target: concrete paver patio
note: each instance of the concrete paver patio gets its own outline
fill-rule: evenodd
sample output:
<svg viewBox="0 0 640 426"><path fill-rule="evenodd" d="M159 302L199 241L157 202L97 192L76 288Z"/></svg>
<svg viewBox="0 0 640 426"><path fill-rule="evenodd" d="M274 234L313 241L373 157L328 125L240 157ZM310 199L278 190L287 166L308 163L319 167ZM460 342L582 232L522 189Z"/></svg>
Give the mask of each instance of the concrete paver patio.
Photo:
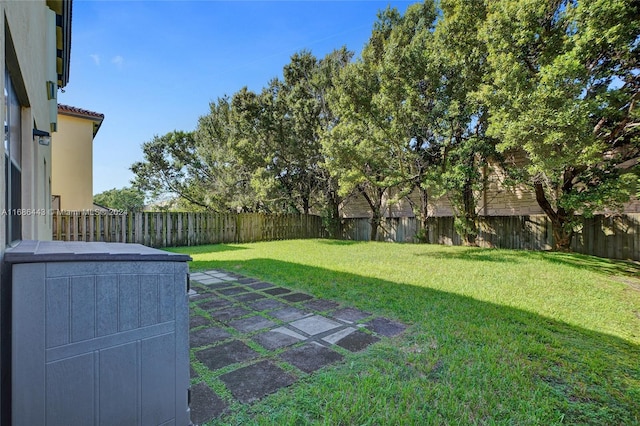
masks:
<svg viewBox="0 0 640 426"><path fill-rule="evenodd" d="M305 293L293 292L289 289L224 271L213 270L191 274L192 289L190 293L190 342L192 358L191 375L191 417L194 424L203 424L222 415L231 409L235 402L246 404L252 403L277 390L295 383L298 378L315 371L327 365L341 361L348 352L360 351L383 338L396 336L405 330L406 325L328 300L319 299Z"/></svg>

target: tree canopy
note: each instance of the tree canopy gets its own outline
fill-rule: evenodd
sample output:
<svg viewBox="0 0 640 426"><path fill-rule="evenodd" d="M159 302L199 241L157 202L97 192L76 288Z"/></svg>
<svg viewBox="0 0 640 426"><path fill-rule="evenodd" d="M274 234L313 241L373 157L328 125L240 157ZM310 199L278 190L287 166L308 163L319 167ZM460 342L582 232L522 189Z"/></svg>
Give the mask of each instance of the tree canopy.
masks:
<svg viewBox="0 0 640 426"><path fill-rule="evenodd" d="M638 3L624 0L558 1L503 0L488 3L488 14L482 30L482 39L487 46L490 71L485 77L482 96L491 111L488 133L500 140L499 149L503 152L523 149L528 161L520 178L533 185L538 203L553 223L555 241L558 249L567 249L573 233L576 215L590 215L599 210L619 207L628 200L635 177L629 173L638 162L640 147L640 116L637 108L640 86L639 46L640 42L640 12Z"/></svg>
<svg viewBox="0 0 640 426"><path fill-rule="evenodd" d="M447 197L454 209L456 230L467 244L474 244L479 210L477 199L489 159L503 167L511 180L530 186L539 205L552 222L557 249L568 249L579 216L618 208L640 189L640 114L637 107L640 90L640 12L638 3L631 0L440 0L427 0L409 6L404 14L393 8L381 10L359 58L343 47L319 60L307 49L293 54L279 77L273 78L258 93L245 88L211 103L209 113L201 117L194 132L175 131L143 143L144 160L131 165L135 175L134 185L151 196L169 193L178 196L187 207L220 211L322 212L337 236L338 204L353 194L364 197L371 211L372 238L376 237L386 205L419 193L414 209L425 231L429 197ZM525 165L511 161L515 155L524 156Z"/></svg>
<svg viewBox="0 0 640 426"><path fill-rule="evenodd" d="M95 204L115 210L130 211L139 211L143 209L145 205L145 197L143 192L135 188L125 187L120 189L113 188L94 195L93 200Z"/></svg>

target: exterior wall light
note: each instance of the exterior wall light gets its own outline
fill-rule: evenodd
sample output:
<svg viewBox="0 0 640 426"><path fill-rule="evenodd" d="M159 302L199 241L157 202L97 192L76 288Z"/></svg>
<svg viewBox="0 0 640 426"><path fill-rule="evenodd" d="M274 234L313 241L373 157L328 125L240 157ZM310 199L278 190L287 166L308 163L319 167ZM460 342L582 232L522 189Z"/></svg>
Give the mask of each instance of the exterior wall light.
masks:
<svg viewBox="0 0 640 426"><path fill-rule="evenodd" d="M39 144L41 145L48 146L50 145L51 137L49 132L39 130L34 128L33 131L33 137L37 139Z"/></svg>

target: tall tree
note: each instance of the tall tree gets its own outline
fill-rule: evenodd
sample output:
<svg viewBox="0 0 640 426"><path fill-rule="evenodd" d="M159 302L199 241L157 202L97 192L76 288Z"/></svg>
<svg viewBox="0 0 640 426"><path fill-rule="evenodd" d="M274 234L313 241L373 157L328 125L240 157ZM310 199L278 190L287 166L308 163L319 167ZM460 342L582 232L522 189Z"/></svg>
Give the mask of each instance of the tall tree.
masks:
<svg viewBox="0 0 640 426"><path fill-rule="evenodd" d="M120 189L115 188L104 191L98 194L94 195L93 200L95 204L112 209L127 211L139 211L143 209L145 204L145 197L143 192L137 189L128 187L124 187Z"/></svg>
<svg viewBox="0 0 640 426"><path fill-rule="evenodd" d="M484 13L483 2L442 1L443 10L438 11L432 1L410 6L403 17L393 8L382 12L359 62L343 75L341 90L335 93L341 121L328 140L327 149L332 150L335 171L342 176L343 192L357 190L367 201L372 212L372 236L379 225L384 196L389 198L391 188L395 193L395 200L417 190L421 201L418 211L424 233L428 214L428 191L434 190L449 197L454 207L456 229L467 244L475 244L477 214L476 195L482 184L480 168L493 150L493 141L485 136L487 110L474 97L485 67L486 51L476 35Z"/></svg>
<svg viewBox="0 0 640 426"><path fill-rule="evenodd" d="M487 51L478 34L486 15L484 0L442 0L442 15L435 30L435 47L430 56L431 71L428 83L434 93L434 123L440 139L442 173L438 176L440 185L453 205L456 231L467 245L476 245L478 207L477 195L481 193L483 177L480 171L489 157L495 157L495 141L486 135L488 111L479 101L476 93L485 76Z"/></svg>
<svg viewBox="0 0 640 426"><path fill-rule="evenodd" d="M177 197L175 204L183 208L219 211L253 211L260 210L260 203L250 185L251 172L239 162L231 148L234 140L234 123L232 119L230 99L225 96L210 104L210 113L199 118L197 130L193 132L174 131L162 136L157 136L142 145L144 160L134 163L131 168L135 175L133 182L134 187L147 192L151 198L159 198L167 195Z"/></svg>
<svg viewBox="0 0 640 426"><path fill-rule="evenodd" d="M328 166L339 182L341 194L357 193L365 199L371 211L371 239L376 239L383 215L384 201L393 197L391 189L408 192L415 187L416 175L422 176L424 164L416 160L427 151L429 146L420 123L424 123L415 112L415 102L423 102L416 95L416 75L420 75L420 64L412 63L411 59L419 58L421 46L415 42L412 49L408 49L413 41L421 37L428 38L436 15L434 4L427 2L411 6L404 17L395 9L388 8L380 13L369 40L358 61L348 66L341 72L331 96L332 109L340 119L327 132L323 144Z"/></svg>
<svg viewBox="0 0 640 426"><path fill-rule="evenodd" d="M501 0L488 3L488 14L483 31L489 54L488 61L492 69L481 94L492 112L488 132L502 140L499 146L500 151L523 150L529 162L522 171L522 179L533 185L538 203L552 222L556 250L569 250L578 215L589 215L598 210L619 206L628 199L630 190L627 183L634 178L627 172L640 161L640 117L637 106L640 88L639 44L640 34L640 3L630 0L599 0L587 1L551 0Z"/></svg>
<svg viewBox="0 0 640 426"><path fill-rule="evenodd" d="M257 196L251 185L252 171L240 162L233 147L235 143L235 131L230 97L225 96L210 104L210 113L200 117L197 128L194 135L197 155L201 160L204 169L202 175L207 180L203 185L206 189L206 200L208 205L215 210L222 211L230 210L235 211L259 211L263 209L262 203Z"/></svg>
<svg viewBox="0 0 640 426"><path fill-rule="evenodd" d="M164 194L175 194L197 208L210 208L206 199L206 192L203 187L206 171L202 162L196 151L196 145L193 132L174 131L162 136L156 136L150 141L145 142L142 146L144 161L136 162L130 167L135 176L132 182L134 187L146 192L152 199Z"/></svg>
<svg viewBox="0 0 640 426"><path fill-rule="evenodd" d="M372 213L371 222L371 240L377 239L377 232L382 219L383 198L389 189L398 182L397 169L393 167L391 160L393 147L384 145L391 141L384 133L385 127L379 128L378 124L385 125L377 120L375 106L372 102L373 97L379 90L371 65L361 61L348 66L341 72L331 98L331 107L339 117L339 121L326 133L323 143L326 164L338 182L340 196L347 196L355 192L365 199Z"/></svg>
<svg viewBox="0 0 640 426"><path fill-rule="evenodd" d="M438 116L438 110L433 107L436 93L432 91L434 81L439 81L439 76L433 73L433 56L437 48L435 44L434 29L437 14L433 1L410 6L400 21L393 27L384 46L384 54L380 69L380 91L386 95L379 98L381 108L394 118L390 121L389 133L400 141L400 147L397 151L395 160L402 177L394 190L393 202L404 198L409 201L420 220L421 238L426 239L429 198L429 192L433 190L439 170L436 166L441 163L440 147L441 141L435 124ZM417 204L409 195L417 192L420 198Z"/></svg>
<svg viewBox="0 0 640 426"><path fill-rule="evenodd" d="M331 53L320 61L308 51L302 51L292 55L290 63L283 68L283 79L274 79L258 95L245 88L233 96L232 105L235 129L235 140L234 149L239 160L253 171L252 185L271 208L278 210L295 210L308 214L313 207L329 202L331 206L337 206L335 192L330 189L334 185L328 177L321 152L320 137L326 127L332 124L334 117L327 104L326 93L337 70L347 64L352 55L345 48Z"/></svg>
<svg viewBox="0 0 640 426"><path fill-rule="evenodd" d="M313 75L310 86L314 97L318 103L318 124L314 136L320 145L321 158L317 176L321 190L321 203L324 207L323 217L325 222L325 227L330 238L341 238L341 224L339 207L343 199L339 192L339 185L337 180L332 174L327 166L322 146L322 138L338 121L338 117L330 106L329 99L329 94L335 87L337 77L343 68L349 64L354 54L344 47L334 50L319 61Z"/></svg>
<svg viewBox="0 0 640 426"><path fill-rule="evenodd" d="M266 211L301 211L310 198L308 187L304 186L305 170L297 162L291 120L287 113L286 104L281 93L284 84L278 79L274 79L258 94L244 88L233 96L232 103L235 142L233 146L235 154L242 165L252 172L251 183Z"/></svg>

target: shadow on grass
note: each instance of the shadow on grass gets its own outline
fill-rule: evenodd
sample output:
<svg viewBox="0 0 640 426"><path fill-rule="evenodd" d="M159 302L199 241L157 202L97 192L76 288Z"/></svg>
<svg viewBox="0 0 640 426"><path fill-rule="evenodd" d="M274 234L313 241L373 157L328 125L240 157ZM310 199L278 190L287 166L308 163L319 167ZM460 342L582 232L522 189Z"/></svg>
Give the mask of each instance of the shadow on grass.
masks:
<svg viewBox="0 0 640 426"><path fill-rule="evenodd" d="M365 241L360 241L346 240L324 239L319 239L316 241L320 244L335 246L350 246L360 244L365 244L369 242Z"/></svg>
<svg viewBox="0 0 640 426"><path fill-rule="evenodd" d="M416 253L415 256L420 257L430 257L438 259L447 259L466 260L476 262L516 263L523 261L516 256L505 255L496 256L495 249L490 249L474 247L470 247L429 245L430 250L423 253ZM432 251L430 248L434 247Z"/></svg>
<svg viewBox="0 0 640 426"><path fill-rule="evenodd" d="M564 264L565 265L607 274L620 275L637 278L640 277L640 263L628 261L616 260L602 258L574 253L546 252L547 253L530 252L535 255L543 254L546 260L556 263Z"/></svg>
<svg viewBox="0 0 640 426"><path fill-rule="evenodd" d="M313 397L314 382L303 391L287 393L286 397L276 398L278 404L258 407L254 413L269 412L269 419L291 419L299 410L301 418L310 419L303 406L312 407L318 421L322 421L323 410L332 410L332 421L348 424L365 422L384 424L398 420L389 418L396 392L411 393L418 389L416 396L402 401L404 410L426 418L434 414L419 394L426 389L434 401L452 399L453 405L439 409L437 414L443 423L477 422L486 423L506 421L517 424L636 424L640 419L640 347L617 337L570 325L529 312L477 300L460 295L337 271L275 260L260 258L240 261L192 261L192 269L223 269L307 292L317 297L335 300L370 312L399 320L412 326L383 359L373 360L370 365L384 365L387 370L375 371L395 387L390 391L379 389L372 395L352 384L354 372L327 380L337 390ZM329 395L344 393L343 387L349 389L356 401L363 400L358 419L354 414L341 407L339 397ZM420 368L435 359L438 367L437 379L420 379ZM578 268L589 264L585 259L571 255L555 258ZM459 255L475 260L482 256L482 249L472 249ZM518 256L539 256L534 253L518 252L508 256L506 261L518 261ZM472 396L472 388L483 393L481 398ZM388 406L387 410L376 410L380 406ZM407 404L415 408L412 412L406 408ZM591 267L599 267L596 259ZM410 423L412 419L399 417ZM442 256L451 254L443 250Z"/></svg>
<svg viewBox="0 0 640 426"><path fill-rule="evenodd" d="M640 277L640 263L628 261L609 259L575 253L568 253L545 251L518 250L452 246L448 249L441 246L434 246L433 250L415 255L420 257L427 256L437 258L485 262L520 263L532 259L545 261L604 274L624 276L634 278ZM495 252L499 250L499 256Z"/></svg>
<svg viewBox="0 0 640 426"><path fill-rule="evenodd" d="M192 246L188 247L186 246L176 247L172 247L164 248L164 250L177 253L194 254L203 254L220 252L242 250L248 250L244 247L234 246L226 244L210 244L212 245Z"/></svg>

